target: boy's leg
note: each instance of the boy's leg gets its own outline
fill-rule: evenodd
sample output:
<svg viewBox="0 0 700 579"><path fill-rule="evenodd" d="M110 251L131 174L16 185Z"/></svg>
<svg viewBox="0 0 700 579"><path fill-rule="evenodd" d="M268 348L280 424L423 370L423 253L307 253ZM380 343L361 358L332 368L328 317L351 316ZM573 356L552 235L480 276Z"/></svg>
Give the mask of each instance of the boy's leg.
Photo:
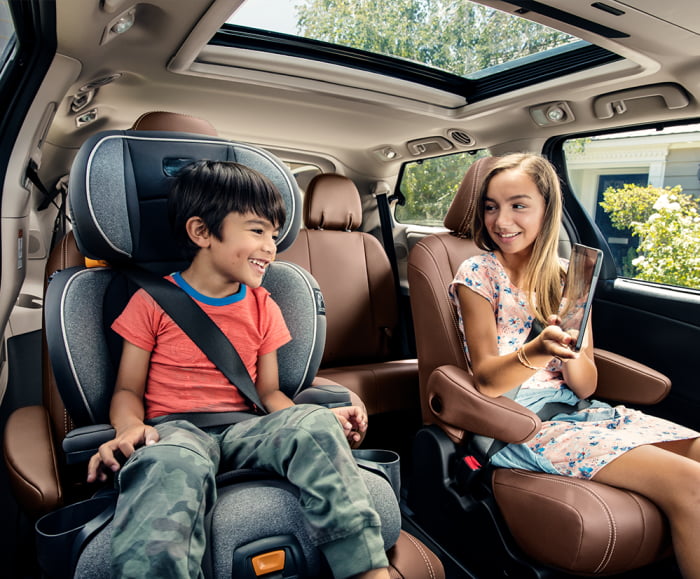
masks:
<svg viewBox="0 0 700 579"><path fill-rule="evenodd" d="M117 480L119 495L113 525L112 552L112 577L196 577L201 574L200 567L205 548L204 517L216 500L215 476L218 468L219 449L213 438L186 422L174 421L157 427L161 440L156 444L139 448L118 473Z"/></svg>
<svg viewBox="0 0 700 579"><path fill-rule="evenodd" d="M312 540L322 550L336 578L341 579L372 569L384 567L388 564L381 534L379 517L372 505L368 491L356 465L342 429L335 415L327 409L312 405L298 405L255 420L246 421L229 428L221 436L222 468L260 468L274 472L286 478L300 490L300 502L307 520Z"/></svg>

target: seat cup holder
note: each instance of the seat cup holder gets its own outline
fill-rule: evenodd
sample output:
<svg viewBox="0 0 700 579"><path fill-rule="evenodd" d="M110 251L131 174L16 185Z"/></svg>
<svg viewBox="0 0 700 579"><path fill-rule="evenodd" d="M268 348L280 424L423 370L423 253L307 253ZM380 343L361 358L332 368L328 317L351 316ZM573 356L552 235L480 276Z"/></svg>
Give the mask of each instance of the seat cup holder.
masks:
<svg viewBox="0 0 700 579"><path fill-rule="evenodd" d="M374 471L384 477L391 485L396 495L397 499L400 499L401 476L400 475L400 456L394 451L382 449L354 449L352 452L358 466Z"/></svg>

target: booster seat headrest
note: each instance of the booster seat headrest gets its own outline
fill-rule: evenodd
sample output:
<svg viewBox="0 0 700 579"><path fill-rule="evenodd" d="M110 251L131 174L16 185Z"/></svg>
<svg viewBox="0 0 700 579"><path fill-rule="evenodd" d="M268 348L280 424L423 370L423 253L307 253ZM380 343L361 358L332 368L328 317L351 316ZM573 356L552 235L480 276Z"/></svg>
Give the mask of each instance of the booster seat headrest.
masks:
<svg viewBox="0 0 700 579"><path fill-rule="evenodd" d="M286 166L273 155L262 149L209 136L168 132L106 131L95 135L86 141L80 149L71 168L68 194L73 228L79 249L86 257L111 262L133 262L161 273L169 273L183 264L183 258L171 232L167 214L167 199L177 172L186 164L201 159L236 162L255 169L270 179L280 192L286 207L287 215L285 223L281 226L277 243L278 251L282 251L294 241L300 227L301 211L301 196L295 180Z"/></svg>

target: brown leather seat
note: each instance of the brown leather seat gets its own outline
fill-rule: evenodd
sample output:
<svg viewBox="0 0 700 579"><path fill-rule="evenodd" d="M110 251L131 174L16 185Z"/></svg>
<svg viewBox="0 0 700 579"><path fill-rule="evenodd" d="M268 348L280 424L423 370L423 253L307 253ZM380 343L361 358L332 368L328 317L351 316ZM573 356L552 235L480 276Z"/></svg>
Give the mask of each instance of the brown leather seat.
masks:
<svg viewBox="0 0 700 579"><path fill-rule="evenodd" d="M466 174L444 222L449 231L428 236L418 242L409 255L408 272L418 355L422 414L425 423L440 426L443 438L451 440L457 456L463 456L472 432L510 442L525 442L535 435L541 424L538 416L507 398L488 398L474 388L464 352L455 309L448 298L447 288L462 260L481 252L470 238L469 225L480 183L494 161L491 157L475 162ZM512 469L494 469L491 481L493 496L515 542L532 560L570 573L604 575L622 572L649 564L668 552L669 538L665 519L655 505L640 495L589 481ZM596 397L645 404L659 402L668 392L671 383L666 377L645 366L609 352L596 350L599 379ZM430 484L437 495L442 482L423 481L419 483L420 493L409 493L409 505L424 511ZM414 456L415 472L425 471L418 457Z"/></svg>
<svg viewBox="0 0 700 579"><path fill-rule="evenodd" d="M418 368L416 359L402 359L400 354L399 313L391 265L381 243L372 235L359 231L362 221L362 209L360 195L354 183L345 176L334 174L320 174L311 181L305 195L303 217L305 228L301 230L295 242L279 258L293 262L309 271L319 283L326 305L327 329L326 345L319 375L346 386L363 400L370 415L397 411L418 414Z"/></svg>

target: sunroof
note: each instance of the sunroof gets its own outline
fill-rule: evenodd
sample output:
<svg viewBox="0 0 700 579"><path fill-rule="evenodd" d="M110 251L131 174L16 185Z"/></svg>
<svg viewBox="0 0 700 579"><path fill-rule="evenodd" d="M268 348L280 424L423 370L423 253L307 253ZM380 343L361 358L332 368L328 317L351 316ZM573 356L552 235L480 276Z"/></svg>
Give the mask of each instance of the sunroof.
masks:
<svg viewBox="0 0 700 579"><path fill-rule="evenodd" d="M542 80L619 58L615 55L570 35L518 16L465 0L393 0L389 2L376 0L247 0L229 19L212 41L213 44L250 48L330 62L403 78L460 94L473 100ZM532 0L510 0L516 12L524 1L528 5L524 12L541 6L544 12L553 10Z"/></svg>

